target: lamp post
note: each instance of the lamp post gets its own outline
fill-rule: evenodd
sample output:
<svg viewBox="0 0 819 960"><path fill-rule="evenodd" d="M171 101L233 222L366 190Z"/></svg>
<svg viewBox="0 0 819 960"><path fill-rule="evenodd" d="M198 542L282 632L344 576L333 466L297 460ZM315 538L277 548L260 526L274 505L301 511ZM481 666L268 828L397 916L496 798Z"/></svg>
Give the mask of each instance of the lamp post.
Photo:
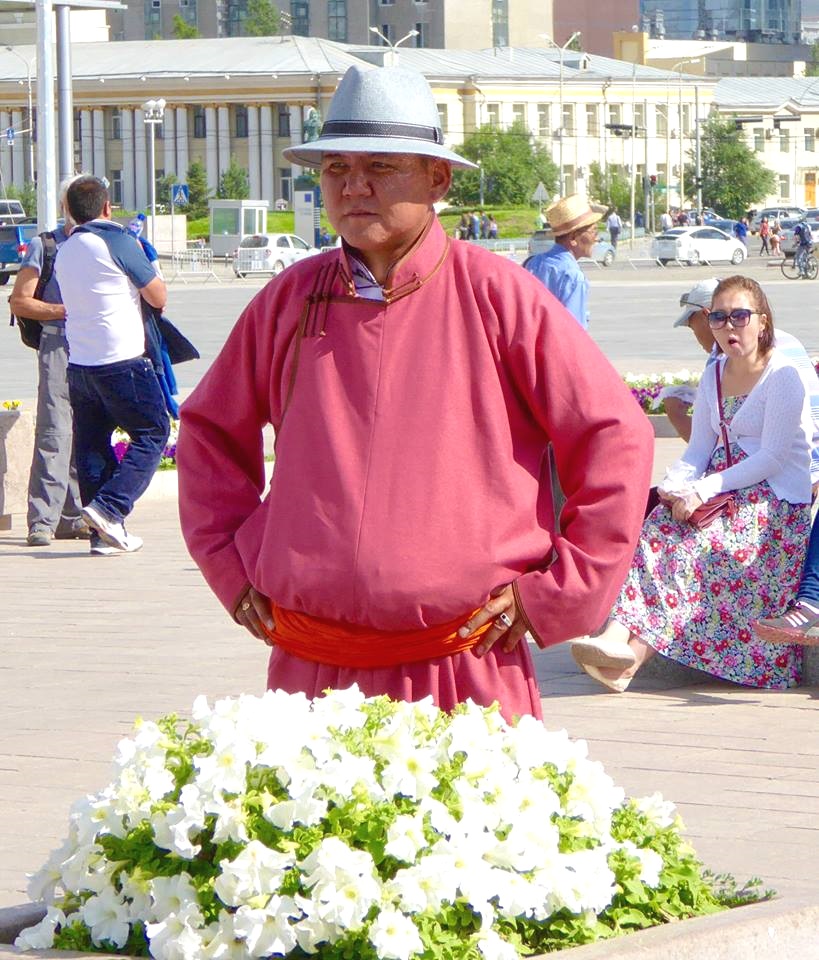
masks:
<svg viewBox="0 0 819 960"><path fill-rule="evenodd" d="M410 31L394 43L387 38L376 26L370 26L368 31L381 38L384 44L390 48L389 53L389 66L395 66L397 62L397 55L394 51L403 43L409 39L419 36L419 31L414 29Z"/></svg>
<svg viewBox="0 0 819 960"><path fill-rule="evenodd" d="M149 176L151 217L150 236L151 244L155 246L156 193L155 154L155 129L157 124L161 124L163 120L166 101L161 98L157 100L148 100L141 105L144 113L144 121L149 131Z"/></svg>
<svg viewBox="0 0 819 960"><path fill-rule="evenodd" d="M683 72L681 68L686 65L700 62L700 58L688 58L680 61L672 66L672 73L679 72L679 153L680 157L679 180L680 209L682 210L684 206L684 153L683 108L682 96L683 84Z"/></svg>
<svg viewBox="0 0 819 960"><path fill-rule="evenodd" d="M563 92L564 74L564 58L565 50L581 35L581 31L575 31L563 45L557 44L555 40L549 36L544 34L538 35L559 51L559 134L559 186L560 196L564 196L564 133L563 118L564 96Z"/></svg>
<svg viewBox="0 0 819 960"><path fill-rule="evenodd" d="M35 177L34 156L34 141L33 139L34 127L32 85L31 63L10 45L6 45L5 49L15 56L25 64L26 70L27 95L29 150L29 174L31 182L34 182Z"/></svg>

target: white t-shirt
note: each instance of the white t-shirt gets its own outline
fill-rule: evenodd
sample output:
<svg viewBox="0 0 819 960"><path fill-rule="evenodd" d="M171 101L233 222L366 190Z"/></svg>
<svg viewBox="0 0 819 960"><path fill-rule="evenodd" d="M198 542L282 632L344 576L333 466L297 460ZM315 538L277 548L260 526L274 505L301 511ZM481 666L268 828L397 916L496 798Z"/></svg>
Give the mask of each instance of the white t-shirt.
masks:
<svg viewBox="0 0 819 960"><path fill-rule="evenodd" d="M156 275L140 244L117 224L106 220L96 220L74 228L70 236L59 248L55 263L55 271L66 310L66 333L68 341L70 363L85 366L99 366L142 356L145 349L145 339L139 291L154 279Z"/></svg>

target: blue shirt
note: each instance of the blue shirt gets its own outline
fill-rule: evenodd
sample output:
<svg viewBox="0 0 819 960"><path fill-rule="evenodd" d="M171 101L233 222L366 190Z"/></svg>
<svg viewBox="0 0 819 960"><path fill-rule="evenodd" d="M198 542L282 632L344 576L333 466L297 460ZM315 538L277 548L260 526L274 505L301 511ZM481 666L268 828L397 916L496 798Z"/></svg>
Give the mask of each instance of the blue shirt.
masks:
<svg viewBox="0 0 819 960"><path fill-rule="evenodd" d="M40 276L43 266L44 252L43 243L39 236L35 236L29 242L26 253L20 264L20 269L28 267L34 269ZM45 303L56 304L62 304L61 294L55 270L45 286L40 299ZM57 226L53 232L58 248L68 238L62 226ZM64 320L50 320L49 323L64 323Z"/></svg>
<svg viewBox="0 0 819 960"><path fill-rule="evenodd" d="M560 244L556 242L548 251L531 257L525 264L525 268L542 282L575 318L583 328L587 329L589 324L588 301L589 282L572 253Z"/></svg>

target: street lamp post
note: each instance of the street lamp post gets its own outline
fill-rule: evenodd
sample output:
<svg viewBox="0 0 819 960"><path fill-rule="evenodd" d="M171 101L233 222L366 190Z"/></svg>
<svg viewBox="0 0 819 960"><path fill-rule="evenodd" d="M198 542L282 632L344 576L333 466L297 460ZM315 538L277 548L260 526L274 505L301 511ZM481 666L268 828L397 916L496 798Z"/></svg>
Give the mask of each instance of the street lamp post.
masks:
<svg viewBox="0 0 819 960"><path fill-rule="evenodd" d="M161 98L157 100L148 100L141 105L144 113L144 121L149 131L149 148L148 152L149 166L150 205L151 213L150 238L151 244L155 246L156 194L155 153L155 129L157 124L161 124L163 120L166 101Z"/></svg>
<svg viewBox="0 0 819 960"><path fill-rule="evenodd" d="M19 53L15 50L13 46L6 45L5 49L11 53L24 63L26 68L27 98L28 120L29 152L29 173L30 181L34 182L35 175L34 158L34 142L33 138L34 128L31 64L31 63Z"/></svg>
<svg viewBox="0 0 819 960"><path fill-rule="evenodd" d="M563 45L557 44L555 40L549 36L544 34L540 35L541 39L545 39L548 43L559 51L559 137L559 186L560 196L564 196L564 140L565 130L563 124L564 95L563 91L564 75L564 58L565 50L581 35L581 31L575 31Z"/></svg>
<svg viewBox="0 0 819 960"><path fill-rule="evenodd" d="M394 43L387 38L376 26L370 26L368 31L381 38L384 44L390 48L389 53L389 64L384 65L395 66L397 62L397 55L394 51L403 43L409 39L419 36L419 31L414 29L410 31Z"/></svg>
<svg viewBox="0 0 819 960"><path fill-rule="evenodd" d="M686 65L700 62L700 58L690 58L677 62L672 68L672 73L679 72L679 154L680 158L679 177L679 185L680 209L683 210L685 201L684 194L684 142L683 119L683 100L682 96L683 84L683 72L681 68Z"/></svg>

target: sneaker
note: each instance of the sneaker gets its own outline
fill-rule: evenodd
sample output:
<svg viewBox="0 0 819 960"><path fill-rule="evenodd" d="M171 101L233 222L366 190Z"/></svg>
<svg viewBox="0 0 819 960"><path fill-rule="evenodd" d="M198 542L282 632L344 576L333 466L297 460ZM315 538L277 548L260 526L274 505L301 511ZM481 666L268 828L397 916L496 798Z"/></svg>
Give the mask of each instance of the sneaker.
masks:
<svg viewBox="0 0 819 960"><path fill-rule="evenodd" d="M82 509L81 514L88 526L97 532L102 539L111 546L116 547L127 552L139 549L142 545L142 541L127 534L124 523L110 520L101 513L92 503ZM139 546L128 546L136 540Z"/></svg>
<svg viewBox="0 0 819 960"><path fill-rule="evenodd" d="M51 530L45 529L37 529L29 532L26 543L31 547L42 547L50 545L52 538Z"/></svg>
<svg viewBox="0 0 819 960"><path fill-rule="evenodd" d="M84 522L80 520L72 523L64 524L59 524L54 535L54 540L76 540L89 539L91 534L89 526Z"/></svg>
<svg viewBox="0 0 819 960"><path fill-rule="evenodd" d="M800 643L808 645L819 644L819 638L807 636L812 629L819 627L819 610L803 601L796 600L780 617L759 619L753 623L752 627L759 639L770 642L789 643Z"/></svg>
<svg viewBox="0 0 819 960"><path fill-rule="evenodd" d="M90 554L93 556L113 556L131 552L135 552L140 549L144 545L142 539L136 536L126 534L127 541L127 545L123 547L116 546L111 546L101 539L98 534L92 531L90 539Z"/></svg>

